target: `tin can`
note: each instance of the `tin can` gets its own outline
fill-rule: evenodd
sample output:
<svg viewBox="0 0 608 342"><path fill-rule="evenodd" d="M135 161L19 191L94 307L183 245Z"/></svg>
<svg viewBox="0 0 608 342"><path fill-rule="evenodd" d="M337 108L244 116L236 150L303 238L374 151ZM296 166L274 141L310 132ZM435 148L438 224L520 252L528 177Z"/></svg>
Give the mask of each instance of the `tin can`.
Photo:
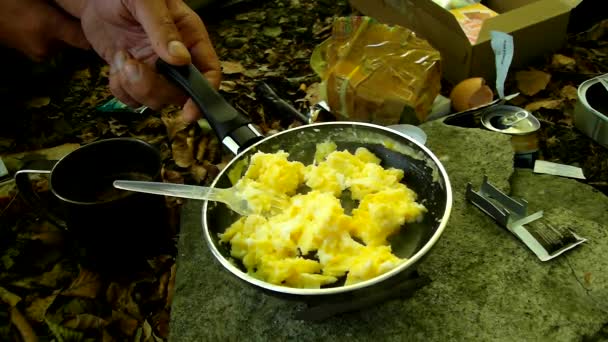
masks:
<svg viewBox="0 0 608 342"><path fill-rule="evenodd" d="M506 134L511 135L511 144L515 154L515 166L532 168L538 156L539 147L538 140L538 131L540 128L540 121L528 111L520 107L507 105L498 105L489 108L481 115L481 122L487 129Z"/></svg>

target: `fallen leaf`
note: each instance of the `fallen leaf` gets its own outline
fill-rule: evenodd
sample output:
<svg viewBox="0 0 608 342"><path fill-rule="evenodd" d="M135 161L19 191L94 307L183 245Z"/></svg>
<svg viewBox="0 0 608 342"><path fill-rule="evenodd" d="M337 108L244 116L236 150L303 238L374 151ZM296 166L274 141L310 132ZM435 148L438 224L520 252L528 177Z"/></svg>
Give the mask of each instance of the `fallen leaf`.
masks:
<svg viewBox="0 0 608 342"><path fill-rule="evenodd" d="M262 75L263 75L263 72L257 69L248 69L243 72L243 75L250 78L257 78Z"/></svg>
<svg viewBox="0 0 608 342"><path fill-rule="evenodd" d="M207 171L203 164L198 162L194 162L190 167L190 172L194 180L199 184L201 184L206 177L208 172Z"/></svg>
<svg viewBox="0 0 608 342"><path fill-rule="evenodd" d="M577 88L571 85L566 85L561 89L560 93L561 97L562 97L568 100L577 100L578 98L578 92Z"/></svg>
<svg viewBox="0 0 608 342"><path fill-rule="evenodd" d="M141 121L136 125L134 130L139 133L140 132L144 130L157 130L163 127L163 122L160 118L152 116Z"/></svg>
<svg viewBox="0 0 608 342"><path fill-rule="evenodd" d="M163 342L163 339L157 336L156 336L150 323L146 320L143 325L141 331L141 335L138 341L145 342Z"/></svg>
<svg viewBox="0 0 608 342"><path fill-rule="evenodd" d="M570 127L573 126L573 120L571 116L569 115L565 115L565 117L559 120L558 119L558 123L560 123Z"/></svg>
<svg viewBox="0 0 608 342"><path fill-rule="evenodd" d="M177 133L182 131L190 125L182 119L181 112L166 112L168 113L162 112L161 119L165 126L167 131L167 135L169 140L173 140Z"/></svg>
<svg viewBox="0 0 608 342"><path fill-rule="evenodd" d="M127 125L119 122L118 120L114 119L110 119L109 123L108 121L110 131L116 136L120 137L128 133L129 129Z"/></svg>
<svg viewBox="0 0 608 342"><path fill-rule="evenodd" d="M50 330L58 341L82 341L84 338L84 332L64 327L57 323L45 319L45 321Z"/></svg>
<svg viewBox="0 0 608 342"><path fill-rule="evenodd" d="M560 141L559 140L556 136L550 136L546 141L547 146L553 147L551 146L556 146L558 145Z"/></svg>
<svg viewBox="0 0 608 342"><path fill-rule="evenodd" d="M92 314L88 314L79 314L74 317L63 322L62 324L65 328L77 330L100 329L105 327L110 323L103 319Z"/></svg>
<svg viewBox="0 0 608 342"><path fill-rule="evenodd" d="M125 335L131 337L135 332L139 324L138 320L126 314L116 310L112 310L112 323L116 322L120 331Z"/></svg>
<svg viewBox="0 0 608 342"><path fill-rule="evenodd" d="M80 144L73 143L69 143L53 147L34 151L29 151L2 156L2 160L9 171L16 171L22 167L24 161L31 159L29 158L41 159L45 158L49 160L58 160L80 147Z"/></svg>
<svg viewBox="0 0 608 342"><path fill-rule="evenodd" d="M11 323L15 325L21 336L24 342L33 342L38 341L38 337L30 324L27 320L16 307L11 307L10 311L11 319Z"/></svg>
<svg viewBox="0 0 608 342"><path fill-rule="evenodd" d="M119 284L113 281L108 287L106 294L106 298L114 310L122 312L127 314L137 319L138 320L142 320L142 317L140 309L138 305L134 300L132 295L133 291L134 284L132 284L127 287Z"/></svg>
<svg viewBox="0 0 608 342"><path fill-rule="evenodd" d="M170 277L167 286L167 295L165 308L170 308L172 304L172 302L175 290L176 269L176 264L173 264L171 268Z"/></svg>
<svg viewBox="0 0 608 342"><path fill-rule="evenodd" d="M39 322L43 322L45 318L46 313L49 308L53 303L59 294L57 290L53 294L45 297L37 297L30 302L25 311L25 315L30 321Z"/></svg>
<svg viewBox="0 0 608 342"><path fill-rule="evenodd" d="M178 171L174 170L169 170L163 167L161 174L164 181L167 182L171 183L184 184L184 178L182 174Z"/></svg>
<svg viewBox="0 0 608 342"><path fill-rule="evenodd" d="M576 64L576 60L573 58L560 54L554 54L552 57L551 67L558 69L565 69L574 67Z"/></svg>
<svg viewBox="0 0 608 342"><path fill-rule="evenodd" d="M101 290L102 284L99 274L88 270L83 268L81 268L78 276L71 284L68 288L61 292L61 295L71 297L96 298L100 290Z"/></svg>
<svg viewBox="0 0 608 342"><path fill-rule="evenodd" d="M557 109L561 107L563 103L563 100L559 99L543 99L545 100L541 100L530 103L529 104L525 106L525 109L531 112L535 111L541 108L552 109Z"/></svg>
<svg viewBox="0 0 608 342"><path fill-rule="evenodd" d="M162 310L151 317L153 327L158 336L164 339L168 338L169 332L169 324L170 316L168 310Z"/></svg>
<svg viewBox="0 0 608 342"><path fill-rule="evenodd" d="M168 266L174 263L174 259L171 255L167 254L162 254L147 260L148 265L151 267L153 272L155 273L159 273L164 270L170 267Z"/></svg>
<svg viewBox="0 0 608 342"><path fill-rule="evenodd" d="M209 136L203 136L199 141L196 151L196 160L200 161L201 162L206 159L205 158L205 152L209 143Z"/></svg>
<svg viewBox="0 0 608 342"><path fill-rule="evenodd" d="M222 73L227 75L243 73L245 69L240 62L228 61L221 61Z"/></svg>
<svg viewBox="0 0 608 342"><path fill-rule="evenodd" d="M172 155L176 165L180 167L187 168L193 163L194 159L194 138L189 133L185 131L180 131L175 137L171 145Z"/></svg>
<svg viewBox="0 0 608 342"><path fill-rule="evenodd" d="M232 92L235 90L237 83L233 81L224 80L222 81L221 81L219 90L221 91L228 92Z"/></svg>
<svg viewBox="0 0 608 342"><path fill-rule="evenodd" d="M27 107L30 108L41 108L46 106L50 104L50 98L48 97L36 97L38 98L34 98L27 102Z"/></svg>
<svg viewBox="0 0 608 342"><path fill-rule="evenodd" d="M275 38L281 35L282 31L282 29L280 26L277 26L273 27L264 27L263 32L264 35L266 36Z"/></svg>
<svg viewBox="0 0 608 342"><path fill-rule="evenodd" d="M525 95L532 96L545 89L551 78L551 75L545 72L537 70L532 70L530 71L518 71L515 77L517 82L517 86L520 91Z"/></svg>
<svg viewBox="0 0 608 342"><path fill-rule="evenodd" d="M28 289L32 289L42 287L50 288L54 289L63 285L67 281L73 277L73 273L65 269L61 262L57 262L54 266L52 270L45 272L38 276L32 277L24 278L20 280L13 282L12 285Z"/></svg>
<svg viewBox="0 0 608 342"><path fill-rule="evenodd" d="M306 90L306 95L304 99L310 106L314 105L320 102L321 98L320 89L320 83L316 82L308 86Z"/></svg>
<svg viewBox="0 0 608 342"><path fill-rule="evenodd" d="M51 225L45 220L40 226L41 230L33 233L30 238L32 240L36 240L41 242L46 245L61 245L64 240L64 233L56 229L51 229Z"/></svg>
<svg viewBox="0 0 608 342"><path fill-rule="evenodd" d="M20 297L5 289L4 287L0 286L0 300L11 307L15 306L21 301L21 297Z"/></svg>
<svg viewBox="0 0 608 342"><path fill-rule="evenodd" d="M142 140L152 145L156 145L164 141L165 140L165 136L156 134L149 134L139 135L131 134L130 136L137 139Z"/></svg>
<svg viewBox="0 0 608 342"><path fill-rule="evenodd" d="M108 329L103 329L102 334L102 342L114 342L115 340L113 336L106 330Z"/></svg>

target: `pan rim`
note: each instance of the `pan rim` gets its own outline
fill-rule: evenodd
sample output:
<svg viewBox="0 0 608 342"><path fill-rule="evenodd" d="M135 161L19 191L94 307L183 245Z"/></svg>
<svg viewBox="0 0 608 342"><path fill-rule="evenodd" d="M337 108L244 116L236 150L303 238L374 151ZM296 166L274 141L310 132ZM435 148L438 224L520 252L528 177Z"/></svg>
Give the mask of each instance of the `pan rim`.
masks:
<svg viewBox="0 0 608 342"><path fill-rule="evenodd" d="M452 210L453 200L451 183L443 165L431 150L403 133L380 125L370 123L350 121L331 121L304 125L285 130L264 138L234 156L230 161L215 178L210 186L214 187L230 166L240 160L242 156L258 146L281 135L304 129L309 130L321 126L364 126L398 136L414 144L424 152L425 156L433 161L444 183L446 194L446 203L443 215L439 218L439 225L429 240L412 256L393 269L376 277L350 285L317 289L295 288L271 284L252 277L235 266L216 248L213 238L207 224L207 217L209 201L204 201L202 209L202 223L204 239L215 258L224 268L241 279L249 283L271 291L287 294L303 296L317 296L338 294L366 288L393 277L414 265L434 247L446 228Z"/></svg>

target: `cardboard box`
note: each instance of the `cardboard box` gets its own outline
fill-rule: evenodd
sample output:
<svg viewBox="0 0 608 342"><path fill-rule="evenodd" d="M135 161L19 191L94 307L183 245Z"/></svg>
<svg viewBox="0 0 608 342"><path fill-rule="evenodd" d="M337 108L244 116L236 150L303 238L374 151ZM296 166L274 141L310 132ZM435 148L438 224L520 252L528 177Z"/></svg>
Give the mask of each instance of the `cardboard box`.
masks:
<svg viewBox="0 0 608 342"><path fill-rule="evenodd" d="M352 6L364 14L389 24L396 24L409 28L430 42L442 55L443 77L454 84L468 77L477 76L483 77L492 85L495 81L495 66L494 53L491 47L490 31L502 31L514 37L514 54L511 69L524 67L563 46L566 38L570 11L583 0L493 0L483 1L484 5L496 12L499 15L484 20L476 42L472 45L453 13L430 0L350 0Z"/></svg>
<svg viewBox="0 0 608 342"><path fill-rule="evenodd" d="M471 44L475 44L476 43L484 21L499 14L479 3L476 3L471 5L449 10L455 17Z"/></svg>

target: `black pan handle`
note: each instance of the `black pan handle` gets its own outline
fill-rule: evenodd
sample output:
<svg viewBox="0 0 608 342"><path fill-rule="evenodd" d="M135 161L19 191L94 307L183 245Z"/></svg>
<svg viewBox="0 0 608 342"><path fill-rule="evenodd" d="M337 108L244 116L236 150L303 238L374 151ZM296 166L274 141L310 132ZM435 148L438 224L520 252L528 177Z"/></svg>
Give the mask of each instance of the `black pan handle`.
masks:
<svg viewBox="0 0 608 342"><path fill-rule="evenodd" d="M167 63L159 58L156 62L156 67L158 71L185 91L193 100L207 119L220 140L226 147L236 154L263 138L261 134L251 125L251 121L228 103L211 85L195 66L191 64L186 66L175 66Z"/></svg>

